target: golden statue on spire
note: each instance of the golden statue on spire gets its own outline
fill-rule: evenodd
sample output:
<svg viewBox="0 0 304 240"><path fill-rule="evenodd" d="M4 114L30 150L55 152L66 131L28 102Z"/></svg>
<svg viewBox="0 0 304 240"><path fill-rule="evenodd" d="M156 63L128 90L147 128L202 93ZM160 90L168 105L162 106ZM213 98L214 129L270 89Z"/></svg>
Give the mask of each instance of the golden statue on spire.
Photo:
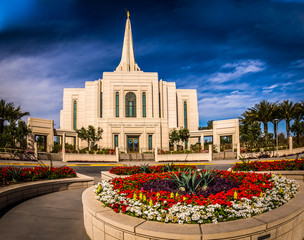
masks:
<svg viewBox="0 0 304 240"><path fill-rule="evenodd" d="M125 8L127 15L128 20L130 16L130 12L126 9Z"/></svg>

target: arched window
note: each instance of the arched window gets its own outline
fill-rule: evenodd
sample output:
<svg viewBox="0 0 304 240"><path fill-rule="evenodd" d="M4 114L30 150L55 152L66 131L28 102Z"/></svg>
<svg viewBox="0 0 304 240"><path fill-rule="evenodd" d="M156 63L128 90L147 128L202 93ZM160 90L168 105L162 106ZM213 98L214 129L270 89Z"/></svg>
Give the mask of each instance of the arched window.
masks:
<svg viewBox="0 0 304 240"><path fill-rule="evenodd" d="M188 124L187 111L187 103L188 102L184 101L184 128L188 128Z"/></svg>
<svg viewBox="0 0 304 240"><path fill-rule="evenodd" d="M128 92L125 97L125 116L128 117L136 117L136 95L132 92Z"/></svg>
<svg viewBox="0 0 304 240"><path fill-rule="evenodd" d="M116 103L116 117L119 117L119 92L116 92L116 101L115 99Z"/></svg>
<svg viewBox="0 0 304 240"><path fill-rule="evenodd" d="M142 110L143 116L145 119L146 115L146 94L144 91L142 94Z"/></svg>
<svg viewBox="0 0 304 240"><path fill-rule="evenodd" d="M75 99L73 102L73 129L76 130L77 128L77 102Z"/></svg>

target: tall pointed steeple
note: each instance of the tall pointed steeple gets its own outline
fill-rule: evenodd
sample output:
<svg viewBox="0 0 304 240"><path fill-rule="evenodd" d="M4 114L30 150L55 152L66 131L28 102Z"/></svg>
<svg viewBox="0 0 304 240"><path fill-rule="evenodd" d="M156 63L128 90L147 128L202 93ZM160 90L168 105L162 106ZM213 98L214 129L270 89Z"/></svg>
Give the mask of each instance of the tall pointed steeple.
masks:
<svg viewBox="0 0 304 240"><path fill-rule="evenodd" d="M116 69L116 71L128 71L126 72L135 71L140 71L140 69L136 63L135 60L133 47L133 43L131 27L131 23L129 17L129 11L127 11L127 19L125 29L124 39L122 53L121 61Z"/></svg>

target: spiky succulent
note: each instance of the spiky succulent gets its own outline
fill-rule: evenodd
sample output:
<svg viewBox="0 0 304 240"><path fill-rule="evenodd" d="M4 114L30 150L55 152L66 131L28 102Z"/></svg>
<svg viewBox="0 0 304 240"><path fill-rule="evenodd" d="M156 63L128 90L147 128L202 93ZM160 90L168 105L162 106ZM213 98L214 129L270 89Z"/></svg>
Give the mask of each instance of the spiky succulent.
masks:
<svg viewBox="0 0 304 240"><path fill-rule="evenodd" d="M192 194L194 194L197 190L202 189L206 189L208 186L213 180L216 174L215 174L213 170L205 171L205 172L194 170L194 171L190 168L188 168L182 171L180 169L177 174L173 172L171 179L177 186L180 191L186 192Z"/></svg>
<svg viewBox="0 0 304 240"><path fill-rule="evenodd" d="M175 166L174 163L168 163L164 164L163 168L164 172L172 172L173 171Z"/></svg>
<svg viewBox="0 0 304 240"><path fill-rule="evenodd" d="M143 173L149 173L150 172L149 163L145 164L141 164L140 167L139 171Z"/></svg>

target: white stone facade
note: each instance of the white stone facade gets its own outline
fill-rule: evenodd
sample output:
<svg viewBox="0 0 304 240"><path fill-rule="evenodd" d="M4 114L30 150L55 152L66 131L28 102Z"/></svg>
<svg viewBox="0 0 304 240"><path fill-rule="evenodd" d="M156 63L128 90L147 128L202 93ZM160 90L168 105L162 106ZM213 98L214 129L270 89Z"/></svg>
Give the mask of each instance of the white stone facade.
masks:
<svg viewBox="0 0 304 240"><path fill-rule="evenodd" d="M117 146L123 151L127 151L131 149L143 152L157 148L169 149L169 132L173 129L177 129L181 127L185 127L192 131L197 131L199 124L199 118L197 100L197 91L194 89L177 89L174 82L159 81L158 73L146 72L141 71L135 61L130 20L127 18L121 61L115 72L103 72L103 78L95 81L87 81L84 88L69 88L64 89L63 100L63 108L60 113L60 129L71 130L92 125L96 128L101 127L103 131L102 139L98 143L99 148L114 148ZM80 141L80 148L87 147L87 143ZM132 141L133 146L128 145Z"/></svg>

